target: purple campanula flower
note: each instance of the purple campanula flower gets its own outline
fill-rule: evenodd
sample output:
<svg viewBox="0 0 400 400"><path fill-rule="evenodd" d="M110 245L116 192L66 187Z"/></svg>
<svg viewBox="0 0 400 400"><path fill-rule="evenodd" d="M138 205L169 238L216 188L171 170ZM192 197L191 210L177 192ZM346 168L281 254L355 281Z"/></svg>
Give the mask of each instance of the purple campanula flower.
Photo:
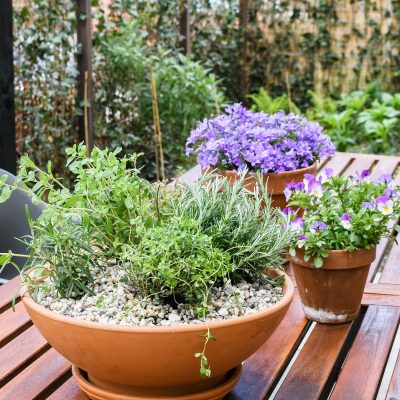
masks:
<svg viewBox="0 0 400 400"><path fill-rule="evenodd" d="M341 224L345 230L351 230L352 226L351 221L352 223L352 219L349 214L345 213L341 216Z"/></svg>
<svg viewBox="0 0 400 400"><path fill-rule="evenodd" d="M225 112L213 119L200 121L196 128L192 130L186 144L186 151L188 155L193 153L197 154L198 160L202 167L218 167L223 159L231 169L250 167L254 170L261 170L266 173L271 172L282 172L307 167L322 157L334 154L334 147L330 138L322 133L322 128L318 123L308 121L303 117L291 113L287 114L283 111L270 115L260 112L256 113L248 110L240 104L234 104L226 107Z"/></svg>
<svg viewBox="0 0 400 400"><path fill-rule="evenodd" d="M300 235L298 240L301 241L307 241L308 239L309 238L305 235L304 234Z"/></svg>
<svg viewBox="0 0 400 400"><path fill-rule="evenodd" d="M379 211L384 215L391 215L393 212L393 207L394 205L393 200L391 200L389 196L385 195L376 198L376 204Z"/></svg>

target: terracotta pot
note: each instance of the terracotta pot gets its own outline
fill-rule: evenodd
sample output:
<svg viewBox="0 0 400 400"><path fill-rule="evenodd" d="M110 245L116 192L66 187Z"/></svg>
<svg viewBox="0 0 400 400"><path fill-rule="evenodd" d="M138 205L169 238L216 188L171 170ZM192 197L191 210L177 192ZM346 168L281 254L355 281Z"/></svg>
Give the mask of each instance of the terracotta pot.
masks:
<svg viewBox="0 0 400 400"><path fill-rule="evenodd" d="M277 207L281 209L287 207L286 199L284 194L284 190L289 183L293 181L297 183L302 181L305 174L309 174L316 175L317 171L317 164L315 163L308 167L296 170L277 173L269 173L263 175L263 183L267 188L267 192L271 197L273 207ZM210 168L202 170L203 174L207 172L211 172L218 173L219 175L227 177L230 184L239 179L239 174L235 171L221 170L219 169L213 170ZM245 185L248 190L253 191L258 183L257 174L253 172L248 172L245 181Z"/></svg>
<svg viewBox="0 0 400 400"><path fill-rule="evenodd" d="M208 342L206 352L213 373L209 379L199 376L199 359L193 356L202 349L207 328L205 324L148 327L128 326L119 326L82 321L55 313L38 304L27 294L22 300L34 324L45 338L55 349L76 366L88 374L88 382L118 398L125 395L132 399L152 399L162 395L172 399L222 399L232 388L226 383L231 379L228 372L236 368L265 342L276 328L285 314L294 295L294 285L287 275L283 288L283 297L278 303L267 309L252 315L209 323L210 330L217 340ZM223 386L227 389L214 398L209 396L210 390L217 390ZM284 273L270 272L274 276ZM81 388L85 390L84 384Z"/></svg>
<svg viewBox="0 0 400 400"><path fill-rule="evenodd" d="M292 265L303 308L307 318L321 323L336 324L348 322L356 318L359 312L362 298L370 266L376 255L375 247L369 250L361 249L351 252L340 250L334 250L330 251L321 268L315 268L312 258L308 262L304 260L304 250L297 248L295 257L289 255L288 258Z"/></svg>

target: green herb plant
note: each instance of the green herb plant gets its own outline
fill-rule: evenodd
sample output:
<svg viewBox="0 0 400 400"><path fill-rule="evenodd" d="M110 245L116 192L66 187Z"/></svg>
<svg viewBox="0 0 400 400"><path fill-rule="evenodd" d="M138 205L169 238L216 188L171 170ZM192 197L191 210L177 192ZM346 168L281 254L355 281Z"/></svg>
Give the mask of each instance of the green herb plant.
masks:
<svg viewBox="0 0 400 400"><path fill-rule="evenodd" d="M177 184L171 188L161 184L152 184L140 177L140 172L136 165L138 155L120 156L120 148L113 151L94 148L89 156L84 145L80 144L66 150L68 155L67 166L73 180L72 190L67 189L61 180L52 174L50 162L46 171L42 171L27 157L23 157L15 186L8 185L4 176L0 180L0 202L6 201L14 190L23 190L30 194L33 202L43 202L48 206L36 221L28 216L32 236L23 239L29 250L29 255L6 253L0 255L0 262L3 266L14 262L14 257L26 257L26 262L22 271L23 279L34 298L38 291L53 288L63 298L77 297L93 292L93 273L102 268L122 268L134 294L141 298L151 298L169 304L185 303L193 307L198 315L205 319L212 289L233 281L268 281L276 286L282 284L282 280L267 278L266 267L280 268L283 261L283 255L292 238L291 230L278 225L278 214L272 207L265 190L250 192L244 187L244 176L231 187L225 178L220 179L212 175L193 183ZM205 352L206 344L213 338L207 325L204 349L199 354L202 375L209 376L211 372ZM103 307L100 299L98 306Z"/></svg>

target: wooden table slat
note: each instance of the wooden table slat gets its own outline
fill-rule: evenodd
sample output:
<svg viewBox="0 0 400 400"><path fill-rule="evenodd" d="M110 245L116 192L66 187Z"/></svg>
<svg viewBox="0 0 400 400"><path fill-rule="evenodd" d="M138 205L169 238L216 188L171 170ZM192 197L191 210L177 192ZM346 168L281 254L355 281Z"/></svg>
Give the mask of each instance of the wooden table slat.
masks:
<svg viewBox="0 0 400 400"><path fill-rule="evenodd" d="M30 323L30 319L28 314L26 312L22 303L18 303L15 308L15 312L11 308L0 314L0 344L11 336L17 332L26 325Z"/></svg>
<svg viewBox="0 0 400 400"><path fill-rule="evenodd" d="M370 282L373 280L380 267L385 255L385 253L389 245L389 241L387 238L383 238L380 243L376 246L376 257L374 261L371 264L368 275L367 281Z"/></svg>
<svg viewBox="0 0 400 400"><path fill-rule="evenodd" d="M201 177L201 173L202 174L200 165L196 165L196 166L192 168L188 171L186 172L182 175L178 177L178 181L183 183L184 182L186 181L193 182L197 180Z"/></svg>
<svg viewBox="0 0 400 400"><path fill-rule="evenodd" d="M330 400L356 399L371 400L375 398L380 381L398 325L400 314L400 309L396 307L373 306L369 306L354 342L350 350L347 358L330 398Z"/></svg>
<svg viewBox="0 0 400 400"><path fill-rule="evenodd" d="M48 400L89 400L89 398L81 391L73 377L71 377L64 383L54 392L46 399Z"/></svg>
<svg viewBox="0 0 400 400"><path fill-rule="evenodd" d="M299 338L307 324L307 321L304 316L299 298L295 298L292 303L287 313L278 328L264 345L252 356L244 363L244 368L243 373L237 385L227 399L231 400L238 399L246 399L259 400L264 399L267 392L271 387L276 377L285 365L290 355L295 351Z"/></svg>
<svg viewBox="0 0 400 400"><path fill-rule="evenodd" d="M388 391L386 398L386 400L396 400L400 399L400 353L397 358L397 360L395 366L390 383Z"/></svg>
<svg viewBox="0 0 400 400"><path fill-rule="evenodd" d="M304 400L317 399L321 396L333 368L337 361L338 356L345 342L352 325L350 324L333 325L333 326L317 324L305 344L273 400L285 400L289 399Z"/></svg>
<svg viewBox="0 0 400 400"><path fill-rule="evenodd" d="M391 249L381 275L379 282L380 283L400 284L400 245L394 243Z"/></svg>
<svg viewBox="0 0 400 400"><path fill-rule="evenodd" d="M32 326L18 336L11 342L0 349L0 383L13 372L22 365L42 350L46 348L48 345L46 341L39 332L36 327Z"/></svg>
<svg viewBox="0 0 400 400"><path fill-rule="evenodd" d="M345 153L338 153L328 161L327 162L324 166L324 168L331 168L333 171L335 175L341 175L348 165L352 161L352 157L349 155Z"/></svg>
<svg viewBox="0 0 400 400"><path fill-rule="evenodd" d="M374 165L375 159L370 159L358 158L353 160L351 164L347 167L343 174L344 176L348 176L353 175L357 172L360 173L364 170L368 170Z"/></svg>
<svg viewBox="0 0 400 400"><path fill-rule="evenodd" d="M22 400L34 399L42 393L53 384L53 382L60 378L70 370L71 364L60 355L54 349L50 349L13 379L0 389L0 399L16 399Z"/></svg>
<svg viewBox="0 0 400 400"><path fill-rule="evenodd" d="M389 174L393 175L395 172L399 164L399 160L395 158L391 158L387 159L383 159L379 160L378 161L373 168L371 175L372 179L375 179L379 177L384 174Z"/></svg>
<svg viewBox="0 0 400 400"><path fill-rule="evenodd" d="M5 285L1 285L0 288L0 311L11 304L13 298L20 285L20 277L16 277L11 280Z"/></svg>

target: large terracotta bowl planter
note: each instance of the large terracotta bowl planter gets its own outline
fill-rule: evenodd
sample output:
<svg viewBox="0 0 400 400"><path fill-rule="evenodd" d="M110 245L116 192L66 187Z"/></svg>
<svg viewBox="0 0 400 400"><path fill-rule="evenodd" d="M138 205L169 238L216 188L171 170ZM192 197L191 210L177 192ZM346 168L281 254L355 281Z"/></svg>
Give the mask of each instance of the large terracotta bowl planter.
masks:
<svg viewBox="0 0 400 400"><path fill-rule="evenodd" d="M279 173L273 173L263 174L263 183L267 188L267 193L271 196L272 206L282 209L288 206L286 200L284 193L286 186L293 181L296 183L303 181L305 174L309 174L316 175L317 171L317 164L315 163L308 167ZM231 184L240 178L237 171L233 171L209 168L202 170L203 174L212 172L217 173L222 176L227 177L229 183ZM253 172L248 172L245 179L245 187L252 192L258 184L257 174Z"/></svg>
<svg viewBox="0 0 400 400"><path fill-rule="evenodd" d="M322 323L338 324L354 320L358 315L365 286L370 266L376 255L375 247L369 250L361 249L351 252L340 250L334 250L330 251L321 268L315 268L312 258L308 261L304 261L304 250L298 248L294 257L289 255L288 259L291 263L305 314L307 318Z"/></svg>
<svg viewBox="0 0 400 400"><path fill-rule="evenodd" d="M222 399L231 388L228 383L239 379L241 363L255 352L269 337L275 330L285 314L294 295L294 287L290 278L286 276L281 300L269 308L252 315L209 323L211 334L217 338L207 345L206 353L213 373L209 379L199 376L199 359L193 355L202 350L204 343L204 335L207 329L205 324L149 327L127 326L120 326L88 322L57 314L36 303L29 295L25 295L22 300L34 324L49 343L76 367L74 371L80 384L83 378L78 369L87 372L86 386L81 383L81 388L88 391L92 398L145 399L161 398L176 399ZM88 385L97 388L97 393L109 393L99 398L88 390ZM225 389L219 391L221 384Z"/></svg>

